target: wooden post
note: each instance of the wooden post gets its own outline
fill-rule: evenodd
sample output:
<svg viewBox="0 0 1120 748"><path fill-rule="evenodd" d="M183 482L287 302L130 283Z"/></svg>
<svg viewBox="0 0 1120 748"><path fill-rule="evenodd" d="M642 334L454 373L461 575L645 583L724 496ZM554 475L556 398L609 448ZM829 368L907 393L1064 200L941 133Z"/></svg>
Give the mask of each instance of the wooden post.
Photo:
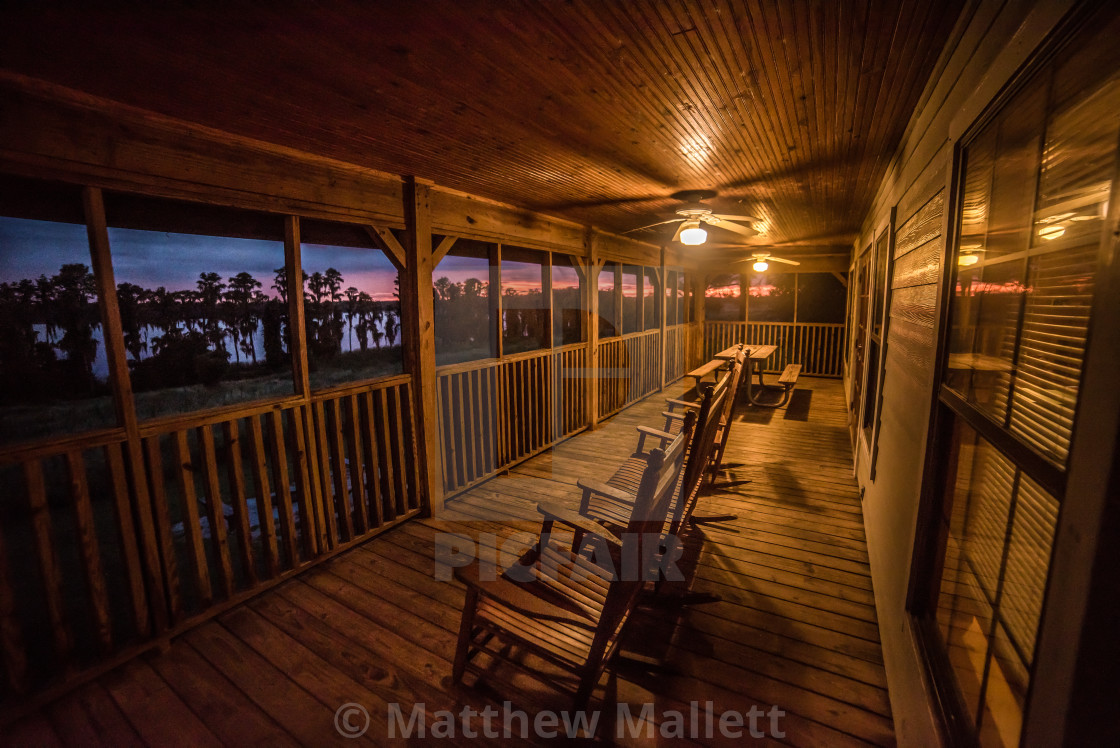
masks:
<svg viewBox="0 0 1120 748"><path fill-rule="evenodd" d="M598 276L603 263L597 256L597 243L593 229L588 229L585 235L586 260L585 284L586 335L587 345L586 363L584 375L585 396L588 412L588 429L593 430L597 427L599 416L598 388L599 366L598 348L599 336L599 305Z"/></svg>
<svg viewBox="0 0 1120 748"><path fill-rule="evenodd" d="M305 460L309 486L302 488L304 505L300 507L301 512L307 511L307 515L301 522L305 528L304 549L310 557L327 550L328 543L321 486L320 470L327 467L319 464L314 415L310 406L310 392L301 252L299 218L285 215L284 224L285 267L288 280L289 349L291 355L294 390L304 403L293 412L292 427L302 429L304 435L302 453L294 455L294 460ZM301 441L297 436L293 442L298 453Z"/></svg>
<svg viewBox="0 0 1120 748"><path fill-rule="evenodd" d="M619 262L613 263L614 284L613 295L614 299L613 308L613 320L615 332L617 336L622 336L625 332L623 325L624 315L623 310L624 298L622 286L623 274L623 265Z"/></svg>
<svg viewBox="0 0 1120 748"><path fill-rule="evenodd" d="M542 347L548 349L554 347L556 339L554 327L555 321L553 291L552 255L550 251L546 255L541 267L542 295L546 305L544 310L543 335L541 342Z"/></svg>
<svg viewBox="0 0 1120 748"><path fill-rule="evenodd" d="M664 390L666 385L666 345L667 323L667 300L668 280L666 264L666 249L663 245L660 250L660 262L658 270L659 284L660 304L659 322L660 332L660 390Z"/></svg>
<svg viewBox="0 0 1120 748"><path fill-rule="evenodd" d="M501 285L501 262L502 248L500 243L491 246L489 253L489 284L488 288L490 340L491 356L500 359L503 354L503 331Z"/></svg>
<svg viewBox="0 0 1120 748"><path fill-rule="evenodd" d="M416 425L416 446L422 492L421 501L429 516L435 516L442 512L444 504L442 466L437 441L437 381L435 359L433 282L434 260L431 243L430 183L413 177L404 177L404 199L406 267L402 284L402 322L406 371L412 376Z"/></svg>
<svg viewBox="0 0 1120 748"><path fill-rule="evenodd" d="M635 324L635 331L641 332L645 330L645 318L644 311L645 299L644 294L645 280L645 266L638 264L635 268L636 283Z"/></svg>
<svg viewBox="0 0 1120 748"><path fill-rule="evenodd" d="M138 621L139 634L159 633L168 627L168 602L165 596L165 578L155 531L155 521L146 478L146 470L131 387L114 275L112 266L102 190L87 186L83 191L83 203L93 270L97 286L103 329L103 336L118 422L125 430L127 451L132 485L133 507L145 569L145 580L148 599L145 604L151 615L151 631L147 631L149 621Z"/></svg>

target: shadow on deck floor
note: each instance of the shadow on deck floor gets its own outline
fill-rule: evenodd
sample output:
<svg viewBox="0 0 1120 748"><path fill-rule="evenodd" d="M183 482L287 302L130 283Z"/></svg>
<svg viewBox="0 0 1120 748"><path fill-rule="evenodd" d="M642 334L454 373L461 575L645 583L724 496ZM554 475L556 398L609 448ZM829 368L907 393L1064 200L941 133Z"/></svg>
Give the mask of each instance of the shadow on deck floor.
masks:
<svg viewBox="0 0 1120 748"><path fill-rule="evenodd" d="M543 498L578 505L577 478L607 478L635 444L634 425L657 424L663 396L681 394L676 385L633 406L594 432L584 433L453 499L439 520L414 520L324 563L177 639L167 652L131 661L16 723L2 736L4 744L45 746L390 744L390 704L398 704L406 719L416 703L426 709L428 737L414 744L523 743L518 739L486 739L481 715L468 720L478 739L463 731L462 708L496 708L492 734L503 732L504 701L528 712L530 726L535 709L569 710L566 699L526 677L515 681L515 687L454 687L449 677L463 599L462 586L433 578L435 533L507 536L539 530L535 502ZM602 711L599 734L625 745L663 744L659 736L683 728L682 744L738 745L749 738L751 708L764 743L838 746L894 743L857 487L852 479L843 390L837 380L803 378L799 396L784 410L741 409L726 452L727 474L700 503L697 514L737 514L737 520L694 527L685 538L690 592L719 600L686 608L654 603L632 620L623 657L602 681L590 708ZM742 739L721 736L719 714L733 710L745 715ZM453 739L432 732L443 709L456 712ZM617 719L621 707L636 717L648 703L655 724L630 725ZM366 723L369 727L359 739L344 738L339 731ZM515 736L523 729L516 713L509 722Z"/></svg>

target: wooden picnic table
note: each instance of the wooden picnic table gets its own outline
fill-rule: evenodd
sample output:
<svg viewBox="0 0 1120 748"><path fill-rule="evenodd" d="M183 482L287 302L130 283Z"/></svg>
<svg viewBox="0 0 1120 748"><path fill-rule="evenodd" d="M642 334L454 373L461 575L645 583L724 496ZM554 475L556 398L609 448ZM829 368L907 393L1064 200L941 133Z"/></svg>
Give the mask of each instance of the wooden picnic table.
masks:
<svg viewBox="0 0 1120 748"><path fill-rule="evenodd" d="M759 386L764 388L767 386L763 380L763 368L760 363L771 356L776 350L777 346L771 345L759 345L755 346L747 346L748 354L747 362L748 368L747 374L748 382L753 367L758 363L757 372ZM715 354L715 359L729 361L733 359L739 346L735 345Z"/></svg>

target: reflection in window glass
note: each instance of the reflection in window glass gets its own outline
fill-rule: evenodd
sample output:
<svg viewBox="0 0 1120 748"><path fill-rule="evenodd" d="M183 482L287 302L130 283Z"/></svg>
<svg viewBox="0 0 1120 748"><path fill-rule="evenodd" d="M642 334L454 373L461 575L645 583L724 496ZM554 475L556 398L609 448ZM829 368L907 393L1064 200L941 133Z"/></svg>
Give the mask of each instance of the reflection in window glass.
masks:
<svg viewBox="0 0 1120 748"><path fill-rule="evenodd" d="M304 221L301 225L301 257L304 275L304 311L311 387L317 389L358 381L399 374L403 371L398 276L396 268L384 254L370 245L368 235L361 226Z"/></svg>
<svg viewBox="0 0 1120 748"><path fill-rule="evenodd" d="M660 329L660 319L659 296L656 291L660 286L657 277L657 270L653 268L644 268L643 301L644 329Z"/></svg>
<svg viewBox="0 0 1120 748"><path fill-rule="evenodd" d="M561 255L554 255L552 272L555 336L555 345L567 345L584 341L584 322L585 316L582 309L580 276L569 259Z"/></svg>
<svg viewBox="0 0 1120 748"><path fill-rule="evenodd" d="M616 324L617 317L616 302L616 283L615 264L608 262L603 265L600 271L598 279L599 309L599 338L617 337L620 333Z"/></svg>
<svg viewBox="0 0 1120 748"><path fill-rule="evenodd" d="M460 240L450 254L441 261L433 273L436 363L442 365L491 357L489 306L489 262L486 256L486 245ZM472 256L465 256L466 251L472 251Z"/></svg>
<svg viewBox="0 0 1120 748"><path fill-rule="evenodd" d="M222 209L123 196L107 196L106 206L111 249L137 414L142 419L282 396L294 393L288 345L287 284L283 243L278 239L243 237L259 235L260 216ZM269 217L269 234L280 237L280 221Z"/></svg>
<svg viewBox="0 0 1120 748"><path fill-rule="evenodd" d="M839 324L844 322L845 309L847 290L841 276L831 273L796 273L798 289L797 294L797 321L807 323L830 323Z"/></svg>
<svg viewBox="0 0 1120 748"><path fill-rule="evenodd" d="M956 481L946 489L947 542L937 610L937 623L971 720L979 719L981 729L989 731L993 744L1017 745L1056 523L1058 503L969 427L958 421L955 441Z"/></svg>
<svg viewBox="0 0 1120 748"><path fill-rule="evenodd" d="M548 300L544 298L542 291L542 264L507 260L503 258L501 265L503 332L503 354L511 354L538 349L547 345L547 310Z"/></svg>
<svg viewBox="0 0 1120 748"><path fill-rule="evenodd" d="M705 319L721 321L740 321L744 320L739 275L735 274L722 274L713 277L706 288L704 301L705 305Z"/></svg>
<svg viewBox="0 0 1120 748"><path fill-rule="evenodd" d="M1068 452L1097 265L1101 220L1110 195L1119 126L1110 114L1120 107L1120 83L1114 78L1044 122L1043 86L1031 87L968 148L963 190L962 229L958 279L953 307L947 384L1054 463L1063 464ZM1033 210L1034 184L1038 183L1037 210Z"/></svg>
<svg viewBox="0 0 1120 748"><path fill-rule="evenodd" d="M0 216L0 441L12 442L114 426L115 417L108 381L108 367L85 227L80 224ZM76 213L81 214L76 192L72 194Z"/></svg>
<svg viewBox="0 0 1120 748"><path fill-rule="evenodd" d="M795 274L754 273L750 278L749 296L747 308L748 322L794 322L796 285Z"/></svg>

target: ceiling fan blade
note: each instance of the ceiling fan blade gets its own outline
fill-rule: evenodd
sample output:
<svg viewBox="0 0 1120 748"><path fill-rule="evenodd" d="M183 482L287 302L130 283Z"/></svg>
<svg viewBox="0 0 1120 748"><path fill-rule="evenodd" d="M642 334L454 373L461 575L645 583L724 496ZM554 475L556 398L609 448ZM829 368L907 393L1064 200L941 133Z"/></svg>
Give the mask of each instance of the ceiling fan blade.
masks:
<svg viewBox="0 0 1120 748"><path fill-rule="evenodd" d="M751 237L758 235L758 232L752 228L740 225L730 221L721 220L713 216L707 216L700 218L706 223L738 233L744 236Z"/></svg>
<svg viewBox="0 0 1120 748"><path fill-rule="evenodd" d="M629 230L622 233L628 234L666 224L686 220L683 218L676 218L652 224Z"/></svg>
<svg viewBox="0 0 1120 748"><path fill-rule="evenodd" d="M675 242L679 241L680 235L684 229L684 220L681 218L682 222L675 233L671 240L671 241Z"/></svg>
<svg viewBox="0 0 1120 748"><path fill-rule="evenodd" d="M753 222L759 220L757 217L721 214L712 214L712 217L723 220L738 221Z"/></svg>
<svg viewBox="0 0 1120 748"><path fill-rule="evenodd" d="M770 256L765 258L766 262L767 261L779 262L794 265L800 265L800 262L792 260Z"/></svg>

